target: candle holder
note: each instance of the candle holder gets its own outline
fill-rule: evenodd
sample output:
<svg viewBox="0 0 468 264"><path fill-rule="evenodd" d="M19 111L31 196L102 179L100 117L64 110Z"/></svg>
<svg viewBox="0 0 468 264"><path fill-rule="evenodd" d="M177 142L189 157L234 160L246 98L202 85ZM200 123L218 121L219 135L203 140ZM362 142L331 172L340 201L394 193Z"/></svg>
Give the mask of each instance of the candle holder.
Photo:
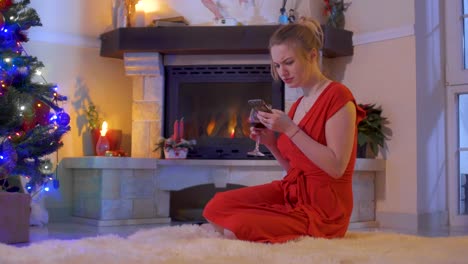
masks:
<svg viewBox="0 0 468 264"><path fill-rule="evenodd" d="M108 140L106 136L101 136L103 135L99 136L98 140L96 144L96 154L99 156L104 156L107 150L108 151L110 149L110 145Z"/></svg>
<svg viewBox="0 0 468 264"><path fill-rule="evenodd" d="M109 150L112 151L121 151L122 134L122 130L118 129L108 129L105 136L109 143ZM97 129L93 129L91 132L91 140L93 152L93 155L98 155L96 151L97 142L101 136L100 131Z"/></svg>
<svg viewBox="0 0 468 264"><path fill-rule="evenodd" d="M134 18L136 11L135 6L138 2L140 0L125 0L125 3L127 15L126 14L127 20L127 27L131 27L134 26Z"/></svg>

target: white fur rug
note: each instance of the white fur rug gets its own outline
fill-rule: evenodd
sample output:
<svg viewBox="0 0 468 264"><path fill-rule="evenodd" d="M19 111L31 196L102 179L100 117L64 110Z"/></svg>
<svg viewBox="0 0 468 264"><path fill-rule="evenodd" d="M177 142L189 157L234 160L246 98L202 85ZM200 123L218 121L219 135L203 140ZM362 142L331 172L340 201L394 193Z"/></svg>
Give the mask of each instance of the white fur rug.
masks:
<svg viewBox="0 0 468 264"><path fill-rule="evenodd" d="M388 233L368 232L349 232L345 238L330 240L306 237L283 244L273 244L255 243L226 239L213 232L196 225L183 225L142 230L126 238L111 235L75 240L49 240L22 247L0 244L0 263L4 264L11 263L63 263L67 264L82 263L123 263L127 264L156 263L229 263L243 264L248 263L262 264L279 263L283 264L292 263L339 263L343 264L384 263L468 263L468 236L458 237L436 238L421 237Z"/></svg>

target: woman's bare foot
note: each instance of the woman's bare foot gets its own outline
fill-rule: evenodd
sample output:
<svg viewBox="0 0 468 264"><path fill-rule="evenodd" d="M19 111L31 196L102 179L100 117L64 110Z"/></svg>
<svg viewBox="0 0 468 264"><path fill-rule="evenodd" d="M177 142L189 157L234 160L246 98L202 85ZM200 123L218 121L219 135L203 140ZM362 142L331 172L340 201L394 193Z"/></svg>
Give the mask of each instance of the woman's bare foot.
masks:
<svg viewBox="0 0 468 264"><path fill-rule="evenodd" d="M216 232L220 233L216 230L215 229L213 225L209 223L203 223L205 224L201 224L200 227L205 230L211 232Z"/></svg>
<svg viewBox="0 0 468 264"><path fill-rule="evenodd" d="M225 229L220 226L210 223L204 223L206 224L202 224L200 227L207 231L212 232L216 232L222 235L226 238L231 239L237 239L234 233L231 231L227 229Z"/></svg>
<svg viewBox="0 0 468 264"><path fill-rule="evenodd" d="M224 229L224 237L228 239L237 239L237 238L233 232L227 229Z"/></svg>

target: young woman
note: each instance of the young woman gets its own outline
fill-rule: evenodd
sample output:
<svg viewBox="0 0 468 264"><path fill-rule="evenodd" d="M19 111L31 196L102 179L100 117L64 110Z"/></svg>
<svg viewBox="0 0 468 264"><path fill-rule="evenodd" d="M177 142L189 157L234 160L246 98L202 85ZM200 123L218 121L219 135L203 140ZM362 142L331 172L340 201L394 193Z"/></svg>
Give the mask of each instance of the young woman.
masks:
<svg viewBox="0 0 468 264"><path fill-rule="evenodd" d="M241 188L236 190L218 193L205 207L204 216L219 232L232 235L242 240L277 243L283 242L303 236L309 236L330 238L343 237L347 231L353 206L352 185L352 176L356 159L357 125L366 113L358 107L350 90L342 84L329 80L321 71L319 65L320 50L323 44L323 34L320 24L314 20L302 18L298 23L283 26L274 33L270 40L270 51L272 62L272 76L279 78L291 89L301 88L304 94L292 106L288 114L276 109L271 113L259 112L258 117L267 129L251 128L251 139L260 138L261 143L267 147L288 174L281 180L258 186ZM279 132L279 138L273 132Z"/></svg>

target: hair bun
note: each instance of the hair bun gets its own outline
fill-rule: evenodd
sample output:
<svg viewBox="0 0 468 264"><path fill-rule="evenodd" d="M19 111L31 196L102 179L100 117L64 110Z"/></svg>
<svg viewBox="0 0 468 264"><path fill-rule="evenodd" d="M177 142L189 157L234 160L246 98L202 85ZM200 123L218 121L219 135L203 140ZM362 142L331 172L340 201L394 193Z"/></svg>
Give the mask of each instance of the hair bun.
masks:
<svg viewBox="0 0 468 264"><path fill-rule="evenodd" d="M322 47L323 47L324 40L324 36L322 28L319 22L316 20L309 17L307 17L301 16L299 19L299 24L303 25L310 29L315 36L316 38L319 42L319 46Z"/></svg>

